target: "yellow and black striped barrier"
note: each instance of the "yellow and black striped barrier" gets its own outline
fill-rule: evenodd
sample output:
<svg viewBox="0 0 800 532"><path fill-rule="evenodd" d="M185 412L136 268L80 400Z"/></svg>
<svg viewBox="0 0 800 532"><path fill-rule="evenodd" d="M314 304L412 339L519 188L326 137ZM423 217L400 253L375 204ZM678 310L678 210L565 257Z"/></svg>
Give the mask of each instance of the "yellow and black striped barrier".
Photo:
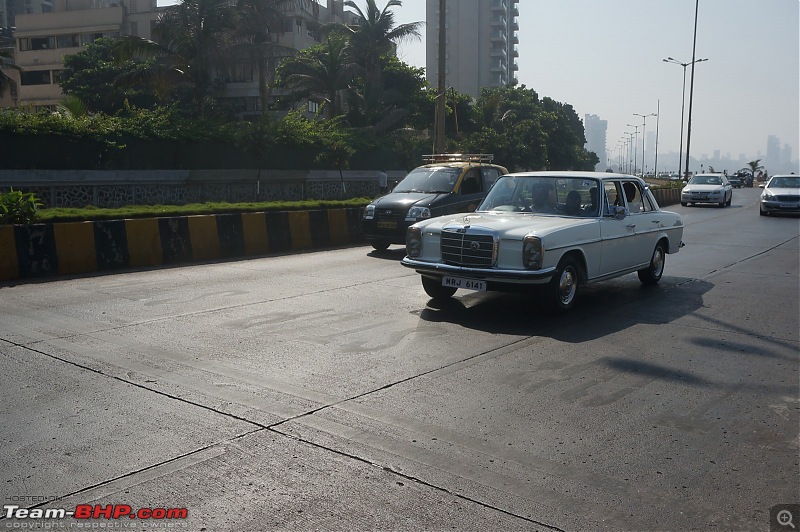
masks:
<svg viewBox="0 0 800 532"><path fill-rule="evenodd" d="M0 281L113 270L123 268L136 268L268 254L338 246L363 242L360 226L361 208L344 208L327 210L245 213L120 220L0 226Z"/></svg>

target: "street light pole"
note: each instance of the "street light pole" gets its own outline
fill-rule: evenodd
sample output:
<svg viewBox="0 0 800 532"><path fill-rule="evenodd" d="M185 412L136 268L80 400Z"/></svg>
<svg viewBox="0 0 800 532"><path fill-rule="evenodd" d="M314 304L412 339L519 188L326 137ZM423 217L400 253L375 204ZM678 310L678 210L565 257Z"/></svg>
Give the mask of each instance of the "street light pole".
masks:
<svg viewBox="0 0 800 532"><path fill-rule="evenodd" d="M654 171L654 175L657 179L658 175L657 170L658 148L659 133L660 115L660 98L657 101L657 111L656 116L657 114L656 136L655 140L656 144L655 149Z"/></svg>
<svg viewBox="0 0 800 532"><path fill-rule="evenodd" d="M638 125L627 124L627 126L635 128L635 135L634 152L634 163L633 170L632 174L635 176L638 164L637 158L638 148Z"/></svg>
<svg viewBox="0 0 800 532"><path fill-rule="evenodd" d="M690 154L691 126L693 103L693 91L696 57L697 22L698 21L699 5L699 0L696 0L696 6L694 30L691 77L690 84L689 109L687 127L687 137L685 171L687 178L689 174Z"/></svg>
<svg viewBox="0 0 800 532"><path fill-rule="evenodd" d="M654 113L648 114L643 114L633 113L636 116L643 117L643 160L642 177L644 177L646 166L646 152L645 148L646 144L646 118L652 116L658 116Z"/></svg>
<svg viewBox="0 0 800 532"><path fill-rule="evenodd" d="M686 63L681 62L671 57L661 60L664 62L676 64L683 67L683 78L682 101L681 126L681 131L679 153L679 160L678 175L681 176L683 143L684 121L686 75L686 67L702 61L708 61L708 58L699 59ZM688 176L688 169L687 174Z"/></svg>

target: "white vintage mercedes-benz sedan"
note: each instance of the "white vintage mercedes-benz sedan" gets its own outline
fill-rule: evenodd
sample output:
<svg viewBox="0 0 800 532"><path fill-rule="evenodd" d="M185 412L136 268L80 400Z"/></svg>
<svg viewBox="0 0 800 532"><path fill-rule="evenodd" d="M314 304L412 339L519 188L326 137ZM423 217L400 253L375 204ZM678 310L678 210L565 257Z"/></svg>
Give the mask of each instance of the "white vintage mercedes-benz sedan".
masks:
<svg viewBox="0 0 800 532"><path fill-rule="evenodd" d="M421 221L408 228L406 242L407 254L401 264L420 273L424 290L433 299L449 298L459 289L519 292L528 287L536 289L547 304L558 310L565 311L571 309L581 286L635 272L643 284L658 284L664 270L666 254L677 253L682 246L683 224L680 214L661 210L644 180L630 175L594 172L562 172L551 171L507 174L498 179L476 212L444 216Z"/></svg>

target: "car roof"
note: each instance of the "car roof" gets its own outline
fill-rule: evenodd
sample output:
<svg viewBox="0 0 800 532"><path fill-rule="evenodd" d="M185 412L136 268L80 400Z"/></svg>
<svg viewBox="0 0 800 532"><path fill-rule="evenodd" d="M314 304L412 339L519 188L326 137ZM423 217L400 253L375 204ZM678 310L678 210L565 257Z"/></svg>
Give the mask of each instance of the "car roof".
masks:
<svg viewBox="0 0 800 532"><path fill-rule="evenodd" d="M637 176L627 174L604 172L578 171L531 171L529 172L518 172L506 175L514 177L554 177L577 178L584 178L604 180L618 180L622 179L635 180L642 182L643 180Z"/></svg>

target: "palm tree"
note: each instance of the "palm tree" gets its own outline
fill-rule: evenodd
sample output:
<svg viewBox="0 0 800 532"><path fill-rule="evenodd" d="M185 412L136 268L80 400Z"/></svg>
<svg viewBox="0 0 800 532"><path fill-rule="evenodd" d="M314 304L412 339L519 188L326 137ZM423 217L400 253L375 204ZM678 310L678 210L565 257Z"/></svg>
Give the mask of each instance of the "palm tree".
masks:
<svg viewBox="0 0 800 532"><path fill-rule="evenodd" d="M292 56L295 52L292 48L278 44L276 36L283 31L285 17L283 9L288 5L296 3L296 0L238 0L237 9L237 16L236 41L231 50L234 58L247 58L251 64L255 65L258 78L259 96L262 113L267 111L271 86L279 59Z"/></svg>
<svg viewBox="0 0 800 532"><path fill-rule="evenodd" d="M212 77L218 68L225 63L226 55L231 45L231 33L235 27L235 11L225 0L183 0L178 4L167 7L153 30L153 41L133 36L122 36L115 49L115 55L120 60L136 57L157 59L156 64L120 78L117 82L123 85L134 85L145 81L153 84L157 92L163 95L168 90L184 82L188 86L197 112L203 116L208 106L208 97L213 86Z"/></svg>
<svg viewBox="0 0 800 532"><path fill-rule="evenodd" d="M764 169L764 166L760 165L760 163L762 159L758 159L748 162L748 165L751 171L753 178L755 179L757 172Z"/></svg>
<svg viewBox="0 0 800 532"><path fill-rule="evenodd" d="M351 26L343 24L335 24L326 28L342 32L349 37L350 45L354 52L355 59L361 64L365 71L365 95L369 106L376 108L381 100L382 80L382 68L381 57L386 54L392 53L398 43L410 38L421 38L420 28L424 22L405 23L395 27L394 16L389 8L402 6L402 0L389 0L382 11L378 8L375 0L366 0L366 12L359 7L354 0L345 0L344 5L351 8L355 11L355 23Z"/></svg>
<svg viewBox="0 0 800 532"><path fill-rule="evenodd" d="M303 52L296 58L287 60L280 66L284 85L291 90L298 91L306 91L324 100L323 113L328 120L339 115L342 111L339 101L343 92L351 90L352 83L362 68L350 59L350 48L346 39L340 35L335 34L327 36L326 43Z"/></svg>

